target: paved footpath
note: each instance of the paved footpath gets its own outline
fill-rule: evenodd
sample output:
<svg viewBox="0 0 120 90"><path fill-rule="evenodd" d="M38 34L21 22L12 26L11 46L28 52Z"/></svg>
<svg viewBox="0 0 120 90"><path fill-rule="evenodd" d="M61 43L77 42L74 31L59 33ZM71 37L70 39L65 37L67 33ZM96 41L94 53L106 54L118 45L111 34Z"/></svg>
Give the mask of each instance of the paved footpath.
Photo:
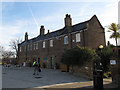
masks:
<svg viewBox="0 0 120 90"><path fill-rule="evenodd" d="M60 70L46 69L42 69L42 73L41 71L39 75L35 75L34 77L33 72L34 68L33 67L29 68L31 67L24 67L20 68L16 67L12 67L8 68L4 67L2 69L2 88L43 88L41 89L50 88L93 88L93 81L89 81L85 79L75 76L74 76L69 73L65 72L61 72ZM116 88L117 86L110 84L112 81L111 79L104 79L104 87L107 88Z"/></svg>
<svg viewBox="0 0 120 90"><path fill-rule="evenodd" d="M13 67L8 68L6 67L2 67L2 88L39 88L45 86L60 84L63 85L61 84L71 83L84 82L88 81L88 80L78 77L72 75L66 72L61 72L60 70L46 69L42 69L42 73L41 71L39 75L35 75L34 77L33 72L34 68L33 67L29 68L31 67L21 67L23 68Z"/></svg>
<svg viewBox="0 0 120 90"><path fill-rule="evenodd" d="M93 81L87 81L85 82L77 82L69 83L59 84L51 85L39 87L36 88L77 88L75 89L80 88L93 88ZM112 84L112 80L110 79L104 79L104 83L103 81L104 85L104 88L117 88L117 85Z"/></svg>

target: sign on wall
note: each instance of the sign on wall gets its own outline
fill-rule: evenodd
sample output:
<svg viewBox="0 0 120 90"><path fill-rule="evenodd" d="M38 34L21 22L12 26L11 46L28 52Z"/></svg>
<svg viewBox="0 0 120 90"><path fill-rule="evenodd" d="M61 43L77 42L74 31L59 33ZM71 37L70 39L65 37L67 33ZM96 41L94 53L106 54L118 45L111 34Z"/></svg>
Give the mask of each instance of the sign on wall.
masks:
<svg viewBox="0 0 120 90"><path fill-rule="evenodd" d="M47 61L47 57L44 57L43 60Z"/></svg>
<svg viewBox="0 0 120 90"><path fill-rule="evenodd" d="M112 65L116 65L116 60L110 60L110 64Z"/></svg>

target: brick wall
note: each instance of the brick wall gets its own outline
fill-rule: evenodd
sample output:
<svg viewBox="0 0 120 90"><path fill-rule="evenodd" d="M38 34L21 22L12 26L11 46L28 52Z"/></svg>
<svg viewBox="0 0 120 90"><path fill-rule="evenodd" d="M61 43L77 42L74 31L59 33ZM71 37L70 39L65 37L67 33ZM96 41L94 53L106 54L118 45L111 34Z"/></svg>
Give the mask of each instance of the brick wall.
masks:
<svg viewBox="0 0 120 90"><path fill-rule="evenodd" d="M96 16L94 16L90 21L88 24L88 28L87 32L88 34L87 35L88 39L87 37L88 45L86 45L90 48L97 49L95 48L99 48L97 47L102 44L104 47L105 45L105 35L104 30L100 24Z"/></svg>
<svg viewBox="0 0 120 90"><path fill-rule="evenodd" d="M29 63L30 62L32 63L34 58L39 59L40 61L41 66L44 67L44 63L45 64L47 68L54 68L54 67L57 63L59 67L60 65L61 56L64 51L64 50L72 48L76 46L76 45L80 45L82 47L86 47L94 49L97 49L100 44L105 45L105 34L103 29L98 20L96 16L93 17L93 18L89 20L90 21L86 23L87 25L87 29L84 29L79 31L66 34L62 35L63 36L53 37L53 38L44 40L45 42L45 48L43 48L43 41L33 42L33 43L29 43L22 45L19 46L19 53L18 51L19 57L19 63L23 63L21 62L25 61ZM76 42L76 33L80 33L81 42L80 40L80 42ZM68 44L64 44L64 36L68 35L66 36L68 36ZM34 50L34 43L39 43L38 44L38 49ZM50 40L52 39L53 41L53 47L50 47ZM28 48L28 46L32 45L32 50L25 49ZM68 28L66 27L69 33L70 31L71 30L73 29L70 27ZM49 32L46 36L48 37L49 36ZM20 47L22 47L21 51L20 53ZM25 47L26 45L26 48Z"/></svg>
<svg viewBox="0 0 120 90"><path fill-rule="evenodd" d="M81 66L74 66L72 70L72 67L70 67L70 72L75 75L85 78L90 80L93 79L93 67L92 69L93 65L93 61L92 60L88 60L90 61L87 61L84 65L80 67Z"/></svg>

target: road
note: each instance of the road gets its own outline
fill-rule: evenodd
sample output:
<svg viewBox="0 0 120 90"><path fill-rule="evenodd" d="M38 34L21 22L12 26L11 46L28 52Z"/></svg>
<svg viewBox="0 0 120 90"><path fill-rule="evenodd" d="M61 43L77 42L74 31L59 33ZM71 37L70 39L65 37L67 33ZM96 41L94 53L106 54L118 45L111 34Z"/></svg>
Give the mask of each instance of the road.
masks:
<svg viewBox="0 0 120 90"><path fill-rule="evenodd" d="M36 88L46 86L58 84L72 83L83 82L89 81L88 80L69 74L71 73L65 72L61 72L60 70L46 69L42 68L42 73L41 71L39 75L33 75L33 72L34 68L32 67L21 67L23 68L16 67L12 67L6 68L8 67L2 67L2 88Z"/></svg>

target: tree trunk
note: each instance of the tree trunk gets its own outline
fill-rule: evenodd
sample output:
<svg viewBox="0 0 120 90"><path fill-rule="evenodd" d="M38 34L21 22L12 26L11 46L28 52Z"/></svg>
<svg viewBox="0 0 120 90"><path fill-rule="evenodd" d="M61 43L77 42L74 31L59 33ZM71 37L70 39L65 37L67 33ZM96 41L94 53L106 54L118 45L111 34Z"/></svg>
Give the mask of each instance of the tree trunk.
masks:
<svg viewBox="0 0 120 90"><path fill-rule="evenodd" d="M117 47L117 37L115 37L116 45Z"/></svg>
<svg viewBox="0 0 120 90"><path fill-rule="evenodd" d="M115 35L116 47L117 45L117 38L116 33L115 31Z"/></svg>

